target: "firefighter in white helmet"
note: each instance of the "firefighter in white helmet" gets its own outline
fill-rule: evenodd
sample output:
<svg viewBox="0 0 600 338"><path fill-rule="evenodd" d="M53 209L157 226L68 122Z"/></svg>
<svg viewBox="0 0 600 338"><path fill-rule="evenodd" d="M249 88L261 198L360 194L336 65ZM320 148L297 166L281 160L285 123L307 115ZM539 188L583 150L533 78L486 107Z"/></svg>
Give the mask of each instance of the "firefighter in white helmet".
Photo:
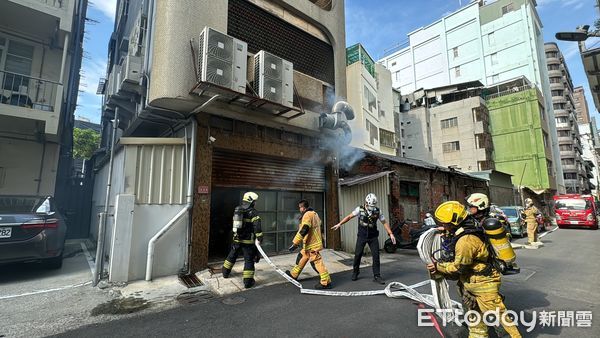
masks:
<svg viewBox="0 0 600 338"><path fill-rule="evenodd" d="M344 224L353 218L358 216L358 232L354 258L352 280L354 281L358 279L360 263L364 250L365 245L368 244L373 257L373 281L380 284L385 284L385 280L381 277L380 270L379 243L378 238L379 232L377 228L377 222L380 221L384 226L386 232L388 233L393 244L396 244L396 240L387 221L377 206L377 198L375 194L369 193L365 198L365 203L357 207L337 224L332 227L333 230L337 230Z"/></svg>
<svg viewBox="0 0 600 338"><path fill-rule="evenodd" d="M538 239L537 228L538 227L537 218L540 214L539 210L535 207L531 198L525 198L525 208L522 213L522 216L525 220L527 227L528 242L525 248L536 248L542 244Z"/></svg>
<svg viewBox="0 0 600 338"><path fill-rule="evenodd" d="M261 220L255 208L255 204L258 199L258 195L253 192L246 192L243 196L241 205L236 207L234 211L233 222L233 242L232 247L223 265L222 272L224 278L228 278L239 254L242 253L244 258L243 280L245 288L251 288L255 283L254 277L255 269L254 265L258 258L258 253L254 240L257 239L262 242L263 236L261 228Z"/></svg>

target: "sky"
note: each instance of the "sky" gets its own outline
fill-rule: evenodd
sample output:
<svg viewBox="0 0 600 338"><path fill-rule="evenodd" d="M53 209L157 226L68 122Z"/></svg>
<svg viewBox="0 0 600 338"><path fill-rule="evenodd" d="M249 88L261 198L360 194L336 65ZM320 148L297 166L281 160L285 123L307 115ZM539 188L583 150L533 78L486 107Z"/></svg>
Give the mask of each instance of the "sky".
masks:
<svg viewBox="0 0 600 338"><path fill-rule="evenodd" d="M347 46L360 42L375 59L382 57L387 49L406 42L408 33L433 22L467 4L469 0L429 0L425 1L413 0L345 0L346 22L346 42ZM99 79L105 76L108 41L112 32L116 0L90 0L84 45L84 56L78 106L75 116L89 119L93 122L99 122L101 113L101 97L96 94ZM594 6L595 0L537 0L537 9L543 25L544 38L546 42L557 42L566 60L574 86L584 86L590 112L600 121L600 116L595 110L576 42L557 41L553 35L559 31L572 31L579 25L587 24L591 26L598 17L598 11ZM587 42L588 47L600 47L600 38L590 38Z"/></svg>

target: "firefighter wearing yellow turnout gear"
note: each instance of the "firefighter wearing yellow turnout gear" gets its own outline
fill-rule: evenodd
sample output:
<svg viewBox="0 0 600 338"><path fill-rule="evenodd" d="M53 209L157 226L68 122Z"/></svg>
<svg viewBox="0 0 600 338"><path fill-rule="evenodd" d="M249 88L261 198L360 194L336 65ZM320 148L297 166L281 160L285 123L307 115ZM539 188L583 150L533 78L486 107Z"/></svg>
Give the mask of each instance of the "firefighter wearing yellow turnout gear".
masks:
<svg viewBox="0 0 600 338"><path fill-rule="evenodd" d="M437 262L426 266L433 276L440 274L450 278L459 278L458 286L463 299L463 303L465 312L472 310L483 314L487 312L500 314L500 323L511 337L521 337L516 325L507 316L502 316L507 310L499 291L501 283L500 273L490 264L490 254L487 243L482 240L482 230L476 228L477 224L468 214L465 207L456 201L450 201L441 204L435 212L435 217L438 222L443 224L448 229L450 234L457 240L453 241L454 247L454 259L448 262ZM476 323L469 324L469 337L488 337L488 328L482 319Z"/></svg>
<svg viewBox="0 0 600 338"><path fill-rule="evenodd" d="M302 257L291 271L285 271L289 275L296 280L308 262L314 263L314 266L318 272L320 277L320 283L314 287L318 289L330 289L332 286L330 276L324 264L320 252L323 248L323 243L321 233L321 221L318 215L309 205L308 201L304 200L299 202L299 209L301 213L301 220L298 231L293 240L293 245L288 249L292 252L296 250L300 244L304 245L301 251Z"/></svg>
<svg viewBox="0 0 600 338"><path fill-rule="evenodd" d="M532 199L528 198L525 201L525 210L522 212L527 226L528 245L539 245L537 233L538 224L536 218L540 213L538 209L534 205Z"/></svg>

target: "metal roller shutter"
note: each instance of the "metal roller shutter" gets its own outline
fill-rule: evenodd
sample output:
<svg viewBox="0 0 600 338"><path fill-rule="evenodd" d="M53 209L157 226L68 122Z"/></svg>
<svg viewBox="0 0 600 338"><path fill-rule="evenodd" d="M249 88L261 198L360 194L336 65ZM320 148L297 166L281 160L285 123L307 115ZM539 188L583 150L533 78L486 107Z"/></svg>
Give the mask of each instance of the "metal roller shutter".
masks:
<svg viewBox="0 0 600 338"><path fill-rule="evenodd" d="M308 191L321 192L325 190L325 173L324 166L318 164L279 158L268 157L239 153L220 151L214 151L213 156L212 181L214 186L223 187L239 187L257 189L294 191Z"/></svg>

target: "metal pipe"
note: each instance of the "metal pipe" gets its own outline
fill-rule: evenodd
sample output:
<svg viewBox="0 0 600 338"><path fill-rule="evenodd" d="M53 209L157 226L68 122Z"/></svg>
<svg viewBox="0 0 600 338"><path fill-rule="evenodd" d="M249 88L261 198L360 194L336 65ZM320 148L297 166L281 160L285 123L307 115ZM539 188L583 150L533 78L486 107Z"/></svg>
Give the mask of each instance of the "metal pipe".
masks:
<svg viewBox="0 0 600 338"><path fill-rule="evenodd" d="M38 176L37 185L36 195L38 195L39 197L43 171L44 166L46 151L46 141L44 138L43 143L42 154L40 163L40 167Z"/></svg>
<svg viewBox="0 0 600 338"><path fill-rule="evenodd" d="M65 68L66 61L68 49L69 39L69 34L68 32L65 36L65 38L63 48L63 54L61 66L61 69L59 77L59 82L62 86L63 83Z"/></svg>
<svg viewBox="0 0 600 338"><path fill-rule="evenodd" d="M112 184L111 184L113 172L114 152L116 140L116 136L118 129L119 120L118 119L120 108L116 107L115 110L115 116L113 122L113 132L111 140L109 167L106 190L105 203L103 212L100 215L100 219L98 231L97 247L95 261L95 266L93 278L93 286L97 285L101 277L103 266L104 247L106 226L106 221L109 209L110 196Z"/></svg>
<svg viewBox="0 0 600 338"><path fill-rule="evenodd" d="M155 147L156 146L152 145L151 150L150 162L149 175L148 190L147 199L147 203L152 205L153 187L154 176L155 152Z"/></svg>
<svg viewBox="0 0 600 338"><path fill-rule="evenodd" d="M148 244L146 272L146 280L151 282L152 278L153 265L155 246L157 241L187 212L193 207L193 198L194 176L197 141L197 123L194 117L195 114L201 111L219 97L219 95L214 95L208 100L192 112L189 120L192 124L191 145L188 167L187 192L186 197L186 206L179 212L156 234L151 238ZM188 222L188 234L191 229L191 218Z"/></svg>

